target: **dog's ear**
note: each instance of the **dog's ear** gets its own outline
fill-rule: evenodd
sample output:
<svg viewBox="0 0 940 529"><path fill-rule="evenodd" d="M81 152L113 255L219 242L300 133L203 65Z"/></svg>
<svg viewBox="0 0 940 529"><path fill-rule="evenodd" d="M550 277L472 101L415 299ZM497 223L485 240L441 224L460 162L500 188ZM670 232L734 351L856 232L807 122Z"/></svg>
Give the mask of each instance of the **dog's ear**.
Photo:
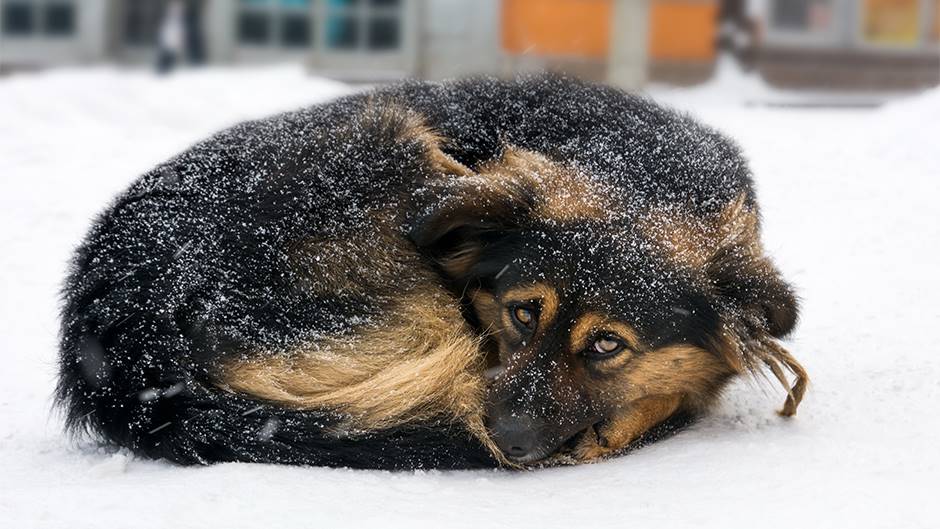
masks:
<svg viewBox="0 0 940 529"><path fill-rule="evenodd" d="M424 116L394 100L374 98L369 100L355 124L356 128L369 130L374 136L376 144L385 145L405 146L411 154L429 170L427 176L451 175L466 176L474 174L470 169L445 152L447 147L448 139L428 124Z"/></svg>
<svg viewBox="0 0 940 529"><path fill-rule="evenodd" d="M752 196L745 192L729 202L713 216L702 218L671 210L665 212L653 211L645 218L640 219L641 227L651 239L658 244L669 258L703 276L704 286L716 295L726 320L742 324L750 329L776 337L786 336L794 327L798 316L798 303L793 291L764 252L760 239L758 210Z"/></svg>
<svg viewBox="0 0 940 529"><path fill-rule="evenodd" d="M409 235L418 248L437 262L446 275L455 280L467 279L487 249L528 222L535 200L532 190L516 181L492 178L485 175L447 177L428 184L424 190L416 196L416 209L419 213L417 219L412 223Z"/></svg>
<svg viewBox="0 0 940 529"><path fill-rule="evenodd" d="M750 255L739 247L728 247L720 250L708 263L707 275L719 294L730 301L735 308L748 320L761 326L773 337L780 338L790 333L796 325L798 318L798 302L791 286L782 278L780 273L767 257Z"/></svg>
<svg viewBox="0 0 940 529"><path fill-rule="evenodd" d="M380 144L396 144L412 152L414 157L422 166L419 177L422 183L411 199L409 210L411 214L407 222L409 235L418 248L440 265L445 274L456 280L463 278L478 260L484 247L503 231L518 226L517 220L528 207L523 186L518 183L475 173L446 152L447 138L428 125L421 115L393 101L377 100L370 102L361 116L371 129L384 137Z"/></svg>
<svg viewBox="0 0 940 529"><path fill-rule="evenodd" d="M791 286L785 281L770 259L765 255L759 236L759 219L756 208L742 195L724 209L718 223L716 252L712 253L705 264L706 275L720 296L730 301L733 307L752 323L758 324L771 336L779 338L789 334L796 325L798 317L798 301Z"/></svg>
<svg viewBox="0 0 940 529"><path fill-rule="evenodd" d="M786 401L779 413L784 416L791 416L795 414L808 386L809 378L805 369L789 352L774 340L790 333L796 325L798 317L798 302L791 286L783 280L782 276L764 252L759 239L759 219L754 203L743 196L725 208L719 220L717 233L719 237L717 249L705 263L705 270L708 278L722 300L729 305L731 314L727 314L725 331L718 339L719 349L732 366L739 370L745 367L756 373L761 364L765 365L787 391ZM785 369L790 371L794 377L791 385L785 374Z"/></svg>

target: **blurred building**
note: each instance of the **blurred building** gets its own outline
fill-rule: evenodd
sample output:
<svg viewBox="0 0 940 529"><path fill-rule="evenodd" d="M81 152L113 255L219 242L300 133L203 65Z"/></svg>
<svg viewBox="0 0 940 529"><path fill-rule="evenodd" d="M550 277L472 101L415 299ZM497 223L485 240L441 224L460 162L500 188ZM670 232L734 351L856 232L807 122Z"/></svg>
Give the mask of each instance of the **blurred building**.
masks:
<svg viewBox="0 0 940 529"><path fill-rule="evenodd" d="M604 79L617 61L634 53L641 53L649 79L688 83L707 79L711 74L716 56L715 41L718 5L717 0L652 0L645 2L630 0L502 0L498 22L500 29L500 48L506 65L512 70L545 67L575 72L587 78ZM618 38L622 33L641 33L642 41L638 43ZM630 24L630 17L642 17L641 28ZM623 5L632 5L632 10L622 10Z"/></svg>
<svg viewBox="0 0 940 529"><path fill-rule="evenodd" d="M500 4L497 0L252 0L183 0L190 20L186 27L199 31L205 57L209 63L228 64L303 61L322 74L345 78L376 80L406 76L444 76L476 71L493 71L499 57L499 32ZM0 66L7 69L95 63L105 61L131 64L152 63L156 58L156 46L169 0L2 0L0 14Z"/></svg>
<svg viewBox="0 0 940 529"><path fill-rule="evenodd" d="M589 78L634 85L646 79L692 84L710 77L720 45L729 45L770 82L790 86L873 87L910 87L940 83L940 0L153 0L0 0L0 68L9 69L103 62L152 63L167 3L174 1L185 5L188 49L193 62L234 64L300 60L319 74L354 80L379 80L403 77L441 78L473 73L506 74L532 68L560 69Z"/></svg>
<svg viewBox="0 0 940 529"><path fill-rule="evenodd" d="M755 66L765 79L774 84L794 87L821 86L836 88L912 88L940 84L940 0L770 0L758 14Z"/></svg>

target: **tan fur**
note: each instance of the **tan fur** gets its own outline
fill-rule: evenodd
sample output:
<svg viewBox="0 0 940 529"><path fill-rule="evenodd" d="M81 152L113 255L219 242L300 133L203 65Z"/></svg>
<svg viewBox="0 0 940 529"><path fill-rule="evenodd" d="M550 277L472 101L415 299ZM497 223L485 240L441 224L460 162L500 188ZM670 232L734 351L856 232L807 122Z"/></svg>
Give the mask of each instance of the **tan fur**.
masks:
<svg viewBox="0 0 940 529"><path fill-rule="evenodd" d="M428 159L440 173L462 176L472 176L473 171L458 162L452 157L446 154L443 149L446 140L440 134L428 125L422 116L415 112L408 110L401 110L406 117L404 122L405 126L402 135L422 143L426 147Z"/></svg>
<svg viewBox="0 0 940 529"><path fill-rule="evenodd" d="M296 242L288 251L299 277L308 279L305 286L313 291L329 295L365 295L383 291L387 285L387 278L404 276L403 271L421 267L422 260L411 243L404 238L396 227L394 211L377 210L369 213L369 221L363 224L368 227L361 231L339 234L331 238L311 238ZM394 102L383 100L371 100L363 112L363 120L380 122L381 127L394 131L400 142L418 142L425 151L425 156L434 171L444 176L470 177L474 172L444 152L445 139L426 122L423 116ZM475 249L468 248L466 253L454 256L452 265L458 268L466 265L476 258ZM429 275L426 281L435 282Z"/></svg>
<svg viewBox="0 0 940 529"><path fill-rule="evenodd" d="M482 248L476 244L466 244L451 252L444 258L440 259L439 263L444 272L451 277L461 277L470 272L470 270L478 261L482 252Z"/></svg>
<svg viewBox="0 0 940 529"><path fill-rule="evenodd" d="M584 461L597 459L614 453L625 448L631 443L653 427L667 419L679 409L683 399L679 394L646 396L633 402L621 413L594 427L594 435L589 431L575 447L572 455L576 458Z"/></svg>
<svg viewBox="0 0 940 529"><path fill-rule="evenodd" d="M635 330L626 323L611 319L601 313L589 312L578 317L572 326L569 334L570 350L575 353L586 349L588 345L588 340L600 332L609 332L621 338L633 351L642 351L642 345Z"/></svg>
<svg viewBox="0 0 940 529"><path fill-rule="evenodd" d="M760 340L763 352L762 359L768 366L782 386L787 389L788 396L783 407L779 412L784 417L793 417L804 396L809 384L808 374L799 362L784 348L771 338L765 337ZM784 374L781 364L795 376L792 388Z"/></svg>
<svg viewBox="0 0 940 529"><path fill-rule="evenodd" d="M680 344L652 350L640 355L618 376L620 380L625 402L630 402L649 395L670 394L681 394L687 397L691 404L707 405L719 385L729 376L734 373L723 361L704 349L688 344Z"/></svg>
<svg viewBox="0 0 940 529"><path fill-rule="evenodd" d="M462 423L500 459L500 451L493 445L483 423L484 355L480 349L481 339L467 326L456 299L444 291L434 271L396 227L395 211L372 211L366 229L329 238L311 238L297 242L287 249L302 285L318 294L363 296L396 300L382 312L388 315L385 319L361 326L348 335L326 337L286 351L272 351L248 360L235 358L222 367L217 383L223 388L298 409L330 409L349 418L343 428L355 430L378 430L440 417ZM472 172L442 151L444 141L418 114L386 102L376 102L366 110L367 118L380 120L403 140L420 142L434 171L453 176L470 176ZM390 291L389 277L408 278L407 292ZM399 290L402 281L393 284Z"/></svg>
<svg viewBox="0 0 940 529"><path fill-rule="evenodd" d="M303 286L313 292L328 295L374 296L386 292L389 287L388 277L409 277L415 275L423 282L432 284L437 282L433 272L427 267L410 242L404 239L394 227L391 213L378 211L373 213L366 229L329 238L309 238L296 242L288 250L292 265Z"/></svg>
<svg viewBox="0 0 940 529"><path fill-rule="evenodd" d="M757 211L747 204L747 194L741 193L737 198L730 202L717 214L707 218L696 217L687 212L673 209L650 211L639 220L639 224L648 238L656 242L676 261L701 271L720 250L734 246L745 249L750 256L761 256L763 251L759 236L759 217Z"/></svg>
<svg viewBox="0 0 940 529"><path fill-rule="evenodd" d="M452 195L449 200L436 210L432 220L426 221L425 230L419 236L419 244L432 245L453 230L467 226L483 229L516 223L524 224L535 218L560 222L570 222L588 219L608 219L618 213L601 186L573 168L553 161L537 153L507 146L499 158L482 164L472 173L467 169L449 174L434 182ZM478 241L471 239L452 251L437 257L439 266L451 277L460 277L466 274L478 259L482 250ZM421 126L415 125L412 135L429 143L429 152L444 155L439 148L439 141L425 132Z"/></svg>
<svg viewBox="0 0 940 529"><path fill-rule="evenodd" d="M581 462L609 455L623 449L651 428L665 420L681 409L693 412L701 412L713 402L724 383L734 372L712 353L695 346L683 344L653 350L624 361L602 362L596 367L607 374L603 382L595 384L594 392L605 396L608 402L614 401L622 403L612 408L607 419L595 428L594 435L589 431L581 439L571 455Z"/></svg>
<svg viewBox="0 0 940 529"><path fill-rule="evenodd" d="M321 294L379 297L392 301L383 309L384 318L355 328L349 335L325 337L286 351L272 351L252 359L233 359L223 366L217 384L226 389L292 408L332 410L349 418L343 427L355 430L377 430L442 417L465 425L504 464L508 464L484 427L485 370L492 358L483 342L489 336L517 332L505 307L512 302L538 301L541 308L536 335L559 315L559 293L550 285L539 283L514 287L499 299L482 289L467 293L482 326L482 337L470 329L459 309L459 301L445 291L434 271L397 229L396 212L378 210L363 231L301 241L288 250L296 269L309 288ZM608 409L607 419L593 437L587 434L575 450L580 459L596 458L619 450L680 409L698 411L710 404L730 375L746 370L744 349L758 347L757 356L789 390L783 414L792 416L803 395L807 383L804 369L771 339L758 338L756 344L743 342L741 329L729 328L713 347L721 356L692 345L672 346L646 351L632 326L593 312L579 316L570 329L571 356L578 354L597 331L614 332L633 349L590 367L605 376L581 381ZM405 141L420 143L432 170L465 191L444 214L438 230L444 234L486 204L484 222L515 216L519 204L534 198L531 214L542 219L563 222L608 219L619 213L599 184L575 169L528 151L508 146L501 157L471 171L444 152L445 141L418 113L381 101L370 109ZM678 211L652 212L639 222L646 233L677 261L702 271L721 249L734 246L762 267L757 213L743 194L714 216L703 220ZM480 257L481 247L471 242L451 252L438 263L453 278L465 274ZM388 277L412 277L404 292L390 292ZM797 376L791 389L783 373L784 366Z"/></svg>
<svg viewBox="0 0 940 529"><path fill-rule="evenodd" d="M289 351L281 351L250 360L236 359L225 364L218 382L223 388L298 409L330 409L349 416L348 428L374 430L435 418L444 412L454 420L464 422L484 443L489 444L489 437L483 425L483 358L479 351L479 341L466 326L453 298L441 291L423 288L408 295L387 312L393 315L387 320L366 327L347 337L326 338Z"/></svg>
<svg viewBox="0 0 940 529"><path fill-rule="evenodd" d="M726 248L732 246L737 246L748 249L753 256L762 255L763 249L759 236L760 225L758 212L754 207L749 206L746 193L742 192L739 196L724 208L719 216L717 223L717 234L719 239L716 245L719 248Z"/></svg>
<svg viewBox="0 0 940 529"><path fill-rule="evenodd" d="M469 298L477 316L485 333L497 332L501 319L502 307L496 297L491 293L481 289L477 289L470 293Z"/></svg>
<svg viewBox="0 0 940 529"><path fill-rule="evenodd" d="M646 235L658 244L673 260L705 274L710 263L723 251L734 250L736 259L756 276L770 276L779 274L766 256L760 238L760 225L758 212L754 206L749 205L746 193L742 192L716 215L703 219L675 210L652 212L645 216L640 224ZM712 347L735 373L757 373L762 365L767 367L788 393L786 403L780 413L786 416L794 415L808 384L808 375L801 365L767 333L761 330L760 323L750 322L724 322L722 331ZM795 376L792 388L783 373L783 366Z"/></svg>
<svg viewBox="0 0 940 529"><path fill-rule="evenodd" d="M478 174L500 185L522 187L534 191L538 201L532 213L537 217L563 222L587 219L607 219L615 209L599 184L590 180L586 175L569 166L555 162L540 154L510 146L505 148L502 157L478 167Z"/></svg>
<svg viewBox="0 0 940 529"><path fill-rule="evenodd" d="M426 158L431 164L435 171L445 174L468 176L474 174L471 170L444 152L446 139L427 123L425 118L420 114L393 101L381 99L371 99L363 113L367 120L372 118L383 122L386 127L395 131L400 140L417 142L422 145L426 152Z"/></svg>
<svg viewBox="0 0 940 529"><path fill-rule="evenodd" d="M504 293L500 302L504 306L512 302L520 302L537 301L541 304L541 309L538 318L538 325L537 329L554 320L557 314L559 305L559 298L555 289L548 285L541 283L534 283L534 284L515 287L508 290ZM503 324L506 329L514 328L510 320L510 316L507 311L502 311Z"/></svg>

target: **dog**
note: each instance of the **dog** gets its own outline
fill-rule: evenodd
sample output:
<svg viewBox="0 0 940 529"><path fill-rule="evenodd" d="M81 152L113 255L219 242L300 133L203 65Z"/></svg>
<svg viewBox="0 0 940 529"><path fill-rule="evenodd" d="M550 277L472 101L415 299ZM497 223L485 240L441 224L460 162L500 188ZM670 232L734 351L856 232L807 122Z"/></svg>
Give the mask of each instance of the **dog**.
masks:
<svg viewBox="0 0 940 529"><path fill-rule="evenodd" d="M149 458L161 458L184 465L234 461L388 469L510 467L594 461L622 451L658 428L705 412L733 377L767 367L788 391L782 415L794 415L808 384L807 372L777 341L797 325L797 298L761 247L757 201L746 162L733 142L688 117L612 88L545 74L509 80L477 78L443 84L409 82L233 127L194 146L143 175L100 216L75 254L63 292L58 401L65 411L67 427Z"/></svg>

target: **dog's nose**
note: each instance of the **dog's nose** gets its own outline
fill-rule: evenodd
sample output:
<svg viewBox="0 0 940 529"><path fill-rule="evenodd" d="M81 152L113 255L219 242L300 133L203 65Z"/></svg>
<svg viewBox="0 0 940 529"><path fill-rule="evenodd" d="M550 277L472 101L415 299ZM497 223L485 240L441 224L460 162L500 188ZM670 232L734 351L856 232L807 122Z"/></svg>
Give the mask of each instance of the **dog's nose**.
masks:
<svg viewBox="0 0 940 529"><path fill-rule="evenodd" d="M490 426L494 440L502 452L511 459L524 459L538 451L539 432L537 421L527 416L511 416L497 420Z"/></svg>

